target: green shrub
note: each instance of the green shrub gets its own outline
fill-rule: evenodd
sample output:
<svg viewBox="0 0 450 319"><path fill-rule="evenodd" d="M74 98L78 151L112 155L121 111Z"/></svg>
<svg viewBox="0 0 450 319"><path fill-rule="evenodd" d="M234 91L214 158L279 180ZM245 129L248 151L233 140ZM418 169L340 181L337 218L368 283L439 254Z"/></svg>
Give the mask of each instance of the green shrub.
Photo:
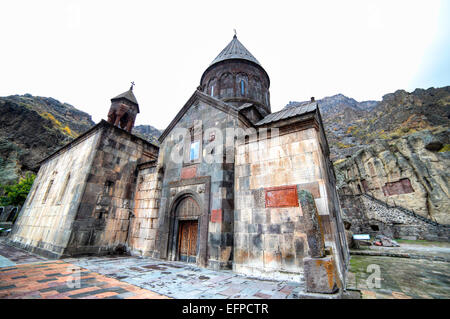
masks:
<svg viewBox="0 0 450 319"><path fill-rule="evenodd" d="M0 205L5 206L11 205L14 206L21 206L23 205L35 179L35 174L27 174L26 177L21 179L18 183L11 185L0 185L0 189L2 190L3 196L0 197Z"/></svg>

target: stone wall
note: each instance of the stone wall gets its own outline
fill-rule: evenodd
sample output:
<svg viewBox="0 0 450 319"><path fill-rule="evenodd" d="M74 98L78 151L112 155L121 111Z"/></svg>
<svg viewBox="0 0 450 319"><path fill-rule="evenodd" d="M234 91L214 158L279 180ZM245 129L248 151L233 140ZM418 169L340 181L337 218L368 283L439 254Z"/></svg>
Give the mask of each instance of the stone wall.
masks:
<svg viewBox="0 0 450 319"><path fill-rule="evenodd" d="M71 255L90 253L102 253L111 252L118 249L123 250L128 241L129 225L133 213L134 197L136 187L137 165L157 158L158 148L144 140L103 121L102 135L95 152L95 156L90 170L87 175L86 186L73 226L73 231L66 252Z"/></svg>
<svg viewBox="0 0 450 319"><path fill-rule="evenodd" d="M313 127L282 135L277 138L258 141L254 139L237 146L235 184L235 237L233 269L238 272L252 275L300 280L303 275L304 258L310 256L304 218L297 196L297 190L307 190L313 195L315 204L319 213L326 246L332 249L337 266L342 271L344 267L337 232L334 213L339 209L330 192L330 188L335 191L333 181L329 179L326 157L322 149L320 132ZM340 278L344 277L341 271Z"/></svg>
<svg viewBox="0 0 450 319"><path fill-rule="evenodd" d="M226 61L216 64L205 72L201 81L201 85L205 94L213 96L229 103L237 107L247 102L254 103L257 105L258 111L264 116L270 113L270 96L269 89L270 81L265 71L260 67L246 61L233 60L235 61ZM242 94L241 81L244 81L244 94Z"/></svg>
<svg viewBox="0 0 450 319"><path fill-rule="evenodd" d="M10 237L10 242L23 248L56 258L69 255L94 254L105 253L124 248L128 241L129 225L134 204L133 198L136 186L137 165L143 161L148 161L157 158L158 148L148 142L103 121L89 131L48 158L43 162Z"/></svg>
<svg viewBox="0 0 450 319"><path fill-rule="evenodd" d="M179 200L184 196L191 196L200 207L202 215L196 217L199 222L198 237L199 245L197 259L199 265L216 269L223 268L230 268L232 260L233 234L234 186L234 163L226 163L225 153L226 129L240 127L237 111L215 99L205 96L201 93L196 93L186 106L187 110L162 142L158 162L158 169L164 172L162 185L157 244L160 252L155 257L176 260L177 223L176 206ZM187 161L184 155L182 161L175 161L172 156L177 153L185 155L190 143L180 142L181 136L177 134L177 129L189 129L194 128L196 140L200 141L200 154L199 159L192 162ZM212 142L216 143L215 147L207 147ZM230 154L233 161L234 158L233 147ZM184 147L178 149L179 144ZM217 159L208 160L213 157Z"/></svg>
<svg viewBox="0 0 450 319"><path fill-rule="evenodd" d="M64 252L72 232L72 227L84 190L87 176L91 168L96 149L101 133L100 131L94 131L82 138L68 148L44 162L41 166L25 203L15 224L9 239L11 243L31 251L52 257L60 257Z"/></svg>
<svg viewBox="0 0 450 319"><path fill-rule="evenodd" d="M351 223L351 232L358 234L369 234L374 237L380 233L391 238L416 240L419 239L443 241L449 241L450 231L450 227L445 225L441 225L413 212L403 208L390 206L374 198L367 195L340 195L344 218Z"/></svg>
<svg viewBox="0 0 450 319"><path fill-rule="evenodd" d="M132 254L148 256L153 256L157 250L156 242L158 227L158 211L160 198L161 194L162 180L161 174L158 174L156 167L156 162L151 162L140 166L138 174L134 202L134 215L131 222L128 244Z"/></svg>

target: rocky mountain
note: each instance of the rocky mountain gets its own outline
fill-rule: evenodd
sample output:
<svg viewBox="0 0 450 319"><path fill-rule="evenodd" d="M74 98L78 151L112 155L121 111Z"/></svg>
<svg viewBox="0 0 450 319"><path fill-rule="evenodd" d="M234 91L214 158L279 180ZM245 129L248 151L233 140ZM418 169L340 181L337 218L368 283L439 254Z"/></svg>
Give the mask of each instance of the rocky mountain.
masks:
<svg viewBox="0 0 450 319"><path fill-rule="evenodd" d="M90 115L79 110L68 104L60 102L52 98L36 97L27 94L22 96L17 95L0 98L1 119L0 124L0 184L12 183L16 181L27 172L34 170L38 163L47 156L74 138L94 125Z"/></svg>
<svg viewBox="0 0 450 319"><path fill-rule="evenodd" d="M351 156L335 166L338 188L341 194L357 194L366 193L392 206L398 206L408 209L421 216L441 224L450 224L450 206L449 187L450 173L449 169L450 163L450 136L448 128L440 130L424 130L411 133L397 139L377 139Z"/></svg>
<svg viewBox="0 0 450 319"><path fill-rule="evenodd" d="M331 152L331 160L338 163L378 139L385 140L394 140L415 132L426 130L437 131L448 128L450 123L450 86L441 88L417 89L411 93L401 90L383 96L382 101L366 101L360 102L340 94L318 100ZM292 106L302 102L290 102L286 107Z"/></svg>
<svg viewBox="0 0 450 319"><path fill-rule="evenodd" d="M0 184L6 184L13 183L30 171L35 171L39 162L52 153L95 125L90 115L77 109L70 104L62 103L54 98L33 96L29 94L0 97ZM143 138L155 143L161 132L150 125L141 125L136 127L133 132Z"/></svg>
<svg viewBox="0 0 450 319"><path fill-rule="evenodd" d="M162 133L162 131L157 129L154 127L150 125L138 125L133 128L132 133L144 139L157 145L159 145L158 139L159 137Z"/></svg>
<svg viewBox="0 0 450 319"><path fill-rule="evenodd" d="M356 195L364 193L392 206L399 206L423 217L442 224L450 224L449 180L450 152L450 86L439 88L417 89L411 93L401 90L383 96L382 101L368 101L360 102L340 94L318 100L331 153L331 158L335 165L340 195ZM302 102L291 102L285 107L289 107Z"/></svg>

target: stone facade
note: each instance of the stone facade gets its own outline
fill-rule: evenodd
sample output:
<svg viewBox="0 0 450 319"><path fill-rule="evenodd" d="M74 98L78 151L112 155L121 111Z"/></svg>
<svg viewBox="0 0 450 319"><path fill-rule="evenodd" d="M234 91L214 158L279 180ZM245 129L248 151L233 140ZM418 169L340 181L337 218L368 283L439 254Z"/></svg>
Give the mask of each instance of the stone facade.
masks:
<svg viewBox="0 0 450 319"><path fill-rule="evenodd" d="M131 221L130 230L129 246L133 254L142 255L152 255L156 250L156 234L158 230L158 209L160 201L162 181L160 175L156 169L156 161L145 163L138 167L139 172L137 178L134 202L134 215Z"/></svg>
<svg viewBox="0 0 450 319"><path fill-rule="evenodd" d="M123 252L173 261L179 260L214 269L232 269L237 272L272 278L284 278L301 281L305 275L310 292L331 294L344 286L349 257L336 189L336 182L318 106L313 102L271 114L268 92L269 77L260 64L235 37L205 72L200 85L159 138L159 147L129 133L132 122L121 121L116 109L116 102L136 104L132 111L140 111L131 89L113 99L108 123L104 121L42 162L41 168L9 241L24 248L55 257ZM243 87L236 88L237 76L249 76ZM211 80L218 75L218 91L212 90ZM230 82L223 82L222 74L230 74ZM245 94L239 97L242 88Z"/></svg>
<svg viewBox="0 0 450 319"><path fill-rule="evenodd" d="M348 262L346 255L346 242L337 226L341 223L339 217L340 212L336 193L334 177L328 173L331 165L324 150L320 132L312 122L302 130L286 131L281 126L279 138L264 140L252 140L237 146L235 184L236 188L234 264L235 271L261 276L280 277L299 280L303 275L303 260L310 255L305 217L296 191L306 190L312 194L320 216L326 246L332 248L332 252L343 255L335 256L342 279Z"/></svg>
<svg viewBox="0 0 450 319"><path fill-rule="evenodd" d="M231 267L234 219L234 174L233 153L231 153L231 161L227 164L226 157L226 132L230 129L234 130L242 126L240 116L236 110L230 108L222 102L197 91L186 105L186 111L171 129L171 134L167 135L161 143L158 170L164 170L162 186L158 241L160 245L158 256L172 259L176 258L172 245L177 241L176 225L178 217L174 216L177 203L184 196L191 196L199 199L199 204L204 214L200 216L199 233L199 239L204 231L204 236L208 238L207 255L197 257L203 262L213 268ZM194 128L194 139L199 141L201 150L198 160L189 161L184 154L190 149L183 147L181 161L170 160L179 145L179 133ZM212 210L216 216L214 220L210 220ZM196 189L201 185L201 193ZM201 252L206 254L206 249ZM219 213L220 219L216 218ZM183 146L187 145L182 141Z"/></svg>
<svg viewBox="0 0 450 319"><path fill-rule="evenodd" d="M140 161L157 157L157 147L103 121L92 129L58 151L43 161L32 188L11 234L10 242L23 248L53 257L110 251L123 242L127 234L127 227L130 203L134 197L135 180L133 180L136 164Z"/></svg>

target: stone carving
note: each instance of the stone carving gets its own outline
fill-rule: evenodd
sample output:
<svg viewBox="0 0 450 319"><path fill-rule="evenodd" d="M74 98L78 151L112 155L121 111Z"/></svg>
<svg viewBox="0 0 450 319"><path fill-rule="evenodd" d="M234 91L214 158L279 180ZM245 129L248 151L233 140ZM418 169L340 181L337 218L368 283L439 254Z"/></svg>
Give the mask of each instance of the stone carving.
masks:
<svg viewBox="0 0 450 319"><path fill-rule="evenodd" d="M316 208L313 196L309 191L303 190L299 190L298 195L299 201L302 209L307 237L307 239L311 257L325 257L325 252L324 237L319 215Z"/></svg>

